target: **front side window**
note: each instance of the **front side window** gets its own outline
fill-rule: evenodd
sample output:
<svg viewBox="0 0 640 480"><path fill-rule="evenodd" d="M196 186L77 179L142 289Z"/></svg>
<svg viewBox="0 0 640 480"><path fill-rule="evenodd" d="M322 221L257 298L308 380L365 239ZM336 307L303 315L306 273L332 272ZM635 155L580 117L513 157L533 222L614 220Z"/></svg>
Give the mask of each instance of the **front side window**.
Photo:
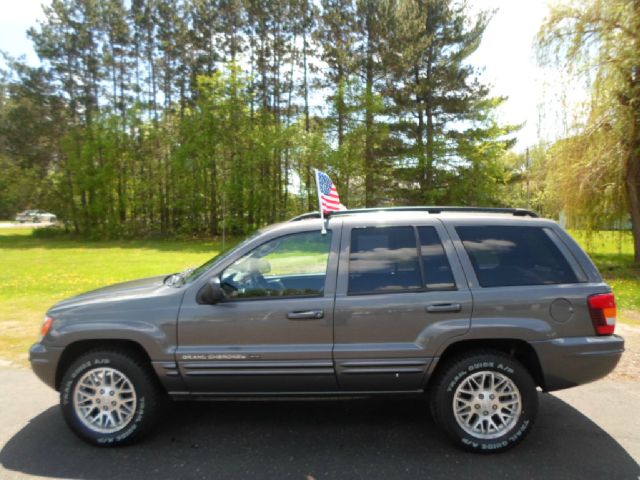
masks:
<svg viewBox="0 0 640 480"><path fill-rule="evenodd" d="M514 286L558 284L578 283L577 275L563 255L543 228L520 226L459 226L456 230L469 256L479 282L482 287Z"/></svg>
<svg viewBox="0 0 640 480"><path fill-rule="evenodd" d="M323 294L328 260L331 242L331 231L324 235L316 231L285 236L266 242L232 264L221 275L221 286L230 298L254 298L304 296L319 296Z"/></svg>
<svg viewBox="0 0 640 480"><path fill-rule="evenodd" d="M352 230L351 237L351 247L349 259L349 294L384 293L414 291L423 289L420 268L418 260L416 239L413 227L407 226L400 227L358 228Z"/></svg>

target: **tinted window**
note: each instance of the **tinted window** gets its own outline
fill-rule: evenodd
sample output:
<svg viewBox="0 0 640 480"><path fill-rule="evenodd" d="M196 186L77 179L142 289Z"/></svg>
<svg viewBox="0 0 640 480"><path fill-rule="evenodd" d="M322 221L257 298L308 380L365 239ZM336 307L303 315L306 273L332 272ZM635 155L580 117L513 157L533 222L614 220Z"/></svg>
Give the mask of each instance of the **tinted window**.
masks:
<svg viewBox="0 0 640 480"><path fill-rule="evenodd" d="M442 244L434 227L418 227L418 231L420 242L426 289L439 290L455 289L455 283L451 269Z"/></svg>
<svg viewBox="0 0 640 480"><path fill-rule="evenodd" d="M244 298L322 295L324 288L327 265L331 241L331 231L324 235L317 231L284 236L264 243L228 267L221 275L221 285L230 297Z"/></svg>
<svg viewBox="0 0 640 480"><path fill-rule="evenodd" d="M349 294L397 292L419 290L423 287L418 260L416 240L413 227L406 227L390 227L353 229L351 235L351 248L349 260Z"/></svg>
<svg viewBox="0 0 640 480"><path fill-rule="evenodd" d="M578 282L575 272L553 242L542 228L534 227L502 226L492 226L476 227L466 226L456 228L470 258L481 286L485 287L574 283Z"/></svg>

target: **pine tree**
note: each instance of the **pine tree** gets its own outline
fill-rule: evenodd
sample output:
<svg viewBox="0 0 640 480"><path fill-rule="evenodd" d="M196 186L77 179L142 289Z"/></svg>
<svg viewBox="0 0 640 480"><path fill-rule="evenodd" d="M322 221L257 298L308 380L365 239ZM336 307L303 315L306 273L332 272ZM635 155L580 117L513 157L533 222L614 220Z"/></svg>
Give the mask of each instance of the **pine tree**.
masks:
<svg viewBox="0 0 640 480"><path fill-rule="evenodd" d="M451 187L469 168L482 160L475 152L481 149L483 139L500 141L511 129L499 129L490 115L501 99L490 99L488 87L480 82L474 69L465 61L478 47L489 18L485 12L472 21L464 4L448 0L400 0L390 33L385 59L391 74L385 93L392 101L392 110L395 121L392 126L397 143L398 169L398 188L405 191L404 196L409 203L436 204L446 199L451 202L476 201L471 198L450 197ZM474 142L468 142L470 136L474 136Z"/></svg>

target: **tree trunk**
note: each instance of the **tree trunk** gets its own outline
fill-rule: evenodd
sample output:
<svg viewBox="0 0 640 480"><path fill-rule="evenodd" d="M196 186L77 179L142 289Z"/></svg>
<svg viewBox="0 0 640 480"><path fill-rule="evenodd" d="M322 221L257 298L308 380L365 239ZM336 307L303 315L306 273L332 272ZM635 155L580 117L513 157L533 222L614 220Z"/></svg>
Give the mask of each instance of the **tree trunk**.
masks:
<svg viewBox="0 0 640 480"><path fill-rule="evenodd" d="M303 35L303 82L304 108L305 128L305 132L309 134L310 128L309 98L308 78L307 49L307 41L306 26Z"/></svg>
<svg viewBox="0 0 640 480"><path fill-rule="evenodd" d="M640 124L640 119L636 118L633 127L633 140L630 145L630 149L625 166L625 180L631 219L634 248L634 263L640 266Z"/></svg>
<svg viewBox="0 0 640 480"><path fill-rule="evenodd" d="M220 193L217 187L217 171L215 158L211 158L210 165L210 203L209 207L210 211L210 220L209 218L210 231L212 235L216 235L219 233L218 228L219 228L218 221L218 196Z"/></svg>
<svg viewBox="0 0 640 480"><path fill-rule="evenodd" d="M638 110L640 107L640 63L636 52L634 64L631 70L630 81L630 91L633 92L634 99L631 103L632 108L631 113L632 124L629 149L625 172L626 176L625 180L627 189L629 207L631 219L634 248L634 264L640 267L640 113ZM634 0L633 5L633 13L634 23L633 23L635 51L640 47L640 0Z"/></svg>
<svg viewBox="0 0 640 480"><path fill-rule="evenodd" d="M375 187L374 182L374 162L373 137L373 60L372 32L371 4L368 4L367 11L366 26L367 30L366 79L365 130L365 163L364 167L365 173L365 207L374 207L376 202L374 196Z"/></svg>
<svg viewBox="0 0 640 480"><path fill-rule="evenodd" d="M307 40L306 21L303 30L303 85L304 107L305 131L308 135L310 131L310 119L308 75ZM314 210L314 198L312 194L310 194L312 188L311 179L311 168L307 161L304 169L305 173L305 177L304 181L307 194L307 201L306 210L310 211ZM308 11L308 4L305 8L305 16Z"/></svg>
<svg viewBox="0 0 640 480"><path fill-rule="evenodd" d="M415 94L416 109L418 117L418 121L416 133L416 142L418 153L418 165L420 177L419 181L420 193L420 201L424 202L426 198L426 167L425 162L424 139L425 124L424 119L424 103L420 93L420 77L419 68L416 64L414 67L414 78L416 91Z"/></svg>
<svg viewBox="0 0 640 480"><path fill-rule="evenodd" d="M346 115L344 109L344 77L343 69L340 64L338 67L338 74L336 84L338 91L338 98L336 103L338 144L339 149L344 143L345 129L345 117Z"/></svg>
<svg viewBox="0 0 640 480"><path fill-rule="evenodd" d="M427 61L426 78L428 89L425 100L426 132L427 136L426 141L426 162L422 180L423 184L422 190L424 194L423 200L427 205L433 202L433 194L429 191L433 185L433 167L435 154L434 147L434 125L433 118L434 116L432 70L433 66L433 56L432 47L430 47Z"/></svg>

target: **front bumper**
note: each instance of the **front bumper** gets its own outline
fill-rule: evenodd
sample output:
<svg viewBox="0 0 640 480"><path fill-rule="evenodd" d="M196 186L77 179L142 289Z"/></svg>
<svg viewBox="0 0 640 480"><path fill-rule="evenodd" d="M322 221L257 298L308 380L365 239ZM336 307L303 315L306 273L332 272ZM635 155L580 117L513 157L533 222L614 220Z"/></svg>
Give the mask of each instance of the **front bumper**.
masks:
<svg viewBox="0 0 640 480"><path fill-rule="evenodd" d="M55 347L47 346L41 343L36 343L29 349L29 358L32 369L37 376L46 384L52 388L56 389L56 376L57 368L63 349Z"/></svg>
<svg viewBox="0 0 640 480"><path fill-rule="evenodd" d="M558 338L551 340L532 343L540 361L544 379L543 387L545 391L559 390L587 383L604 377L616 367L624 351L624 339L618 335L606 336Z"/></svg>

